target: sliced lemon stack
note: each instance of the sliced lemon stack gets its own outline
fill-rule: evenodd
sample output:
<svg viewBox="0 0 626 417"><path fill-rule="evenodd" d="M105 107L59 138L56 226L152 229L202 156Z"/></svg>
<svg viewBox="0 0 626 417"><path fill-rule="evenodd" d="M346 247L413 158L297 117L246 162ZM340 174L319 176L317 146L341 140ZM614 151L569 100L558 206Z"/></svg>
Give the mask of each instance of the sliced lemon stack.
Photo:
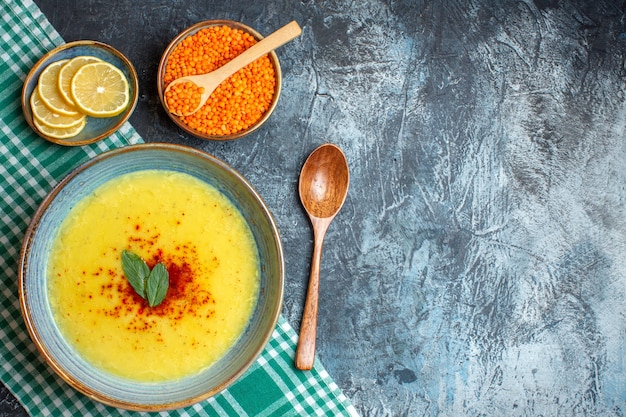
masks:
<svg viewBox="0 0 626 417"><path fill-rule="evenodd" d="M75 58L57 61L47 66L40 75L37 86L32 93L30 100L35 127L44 134L54 138L67 138L75 136L82 131L87 122L87 116L99 118L112 117L122 113L129 103L130 97L128 82L123 72L113 65L91 56L79 56Z"/></svg>
<svg viewBox="0 0 626 417"><path fill-rule="evenodd" d="M86 123L86 116L77 112L75 115L65 115L53 112L44 103L40 96L39 90L35 89L31 96L30 102L35 126L43 133L49 136L57 138L67 138L77 135L84 127Z"/></svg>
<svg viewBox="0 0 626 417"><path fill-rule="evenodd" d="M71 104L65 101L58 88L58 76L61 69L64 65L70 61L69 59L57 61L47 66L40 75L37 89L40 98L45 106L57 114L68 116L75 116L79 115L78 110Z"/></svg>

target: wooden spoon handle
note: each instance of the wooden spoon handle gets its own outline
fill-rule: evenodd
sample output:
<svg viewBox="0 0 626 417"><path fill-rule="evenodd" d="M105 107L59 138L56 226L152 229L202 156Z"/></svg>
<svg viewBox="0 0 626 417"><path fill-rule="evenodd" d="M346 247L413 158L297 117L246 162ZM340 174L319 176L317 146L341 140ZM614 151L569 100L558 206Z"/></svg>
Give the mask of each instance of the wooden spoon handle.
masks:
<svg viewBox="0 0 626 417"><path fill-rule="evenodd" d="M319 280L323 240L326 229L328 225L322 226L323 230L319 230L314 224L315 234L314 249L308 286L307 295L302 318L299 338L296 352L295 363L296 367L301 370L309 370L313 368L316 348L316 336L318 309L319 289Z"/></svg>
<svg viewBox="0 0 626 417"><path fill-rule="evenodd" d="M240 69L253 62L259 58L299 36L303 32L296 20L291 22L280 28L261 40L227 63L213 72L216 77L219 73L219 78L222 82Z"/></svg>

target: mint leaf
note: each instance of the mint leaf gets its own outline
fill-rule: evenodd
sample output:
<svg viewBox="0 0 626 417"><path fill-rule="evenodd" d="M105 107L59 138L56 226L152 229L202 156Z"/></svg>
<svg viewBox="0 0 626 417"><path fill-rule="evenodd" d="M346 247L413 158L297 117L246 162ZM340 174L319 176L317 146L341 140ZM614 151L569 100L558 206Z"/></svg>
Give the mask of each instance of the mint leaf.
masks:
<svg viewBox="0 0 626 417"><path fill-rule="evenodd" d="M145 299L146 297L146 281L150 274L150 270L147 264L137 255L127 250L123 250L122 255L122 264L125 276L138 295Z"/></svg>
<svg viewBox="0 0 626 417"><path fill-rule="evenodd" d="M164 299L167 293L169 285L169 274L164 264L158 263L151 271L147 264L137 255L127 250L122 250L122 264L125 276L138 295L147 300L150 307L158 306Z"/></svg>
<svg viewBox="0 0 626 417"><path fill-rule="evenodd" d="M152 270L147 280L146 291L148 303L152 307L158 306L164 299L167 293L169 285L169 277L167 269L162 263L158 263Z"/></svg>

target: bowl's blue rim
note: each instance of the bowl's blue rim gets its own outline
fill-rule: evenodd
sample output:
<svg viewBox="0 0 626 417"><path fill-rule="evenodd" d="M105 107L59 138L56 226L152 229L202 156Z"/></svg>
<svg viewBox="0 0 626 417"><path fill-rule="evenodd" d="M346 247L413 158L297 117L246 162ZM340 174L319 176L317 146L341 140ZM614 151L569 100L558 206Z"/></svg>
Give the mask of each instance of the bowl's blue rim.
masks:
<svg viewBox="0 0 626 417"><path fill-rule="evenodd" d="M19 259L18 270L18 287L20 307L28 332L37 349L54 371L71 386L78 391L95 400L108 405L129 410L154 412L170 410L192 405L215 395L227 388L242 376L256 360L268 343L278 322L282 309L284 294L284 278L285 270L283 249L279 231L272 213L262 198L246 178L231 166L215 156L188 146L168 143L156 143L152 142L126 146L104 152L92 158L75 168L53 187L36 210L25 233ZM140 152L152 149L186 153L206 159L224 168L236 177L253 196L260 206L271 227L279 261L278 266L279 277L278 302L275 304L270 329L261 340L253 355L222 384L211 389L200 395L170 403L141 404L110 397L94 390L78 380L65 369L59 365L54 357L44 346L38 331L33 324L28 303L28 295L25 290L27 262L35 233L41 219L57 196L69 182L86 169L107 159L125 153Z"/></svg>

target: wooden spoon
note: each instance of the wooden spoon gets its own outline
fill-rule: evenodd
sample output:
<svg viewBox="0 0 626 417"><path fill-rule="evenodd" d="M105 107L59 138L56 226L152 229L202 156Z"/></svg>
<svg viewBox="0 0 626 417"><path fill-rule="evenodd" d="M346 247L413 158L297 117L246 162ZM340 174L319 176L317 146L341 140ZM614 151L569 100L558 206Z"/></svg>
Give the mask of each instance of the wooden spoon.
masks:
<svg viewBox="0 0 626 417"><path fill-rule="evenodd" d="M309 370L313 368L315 352L319 289L319 276L323 241L328 227L344 203L349 187L349 171L346 157L338 146L331 144L323 144L311 153L302 168L299 181L299 192L301 201L311 221L314 233L314 248L307 295L301 325L300 335L296 353L295 364L298 369Z"/></svg>
<svg viewBox="0 0 626 417"><path fill-rule="evenodd" d="M217 87L224 81L239 70L275 49L292 40L300 35L302 31L300 27L296 21L292 21L286 25L264 38L221 67L209 73L198 75L185 76L177 79L171 82L166 89L165 93L174 85L183 82L191 82L204 89L198 107L188 113L182 114L178 114L170 109L171 112L179 116L186 116L194 113L203 106L208 98Z"/></svg>

